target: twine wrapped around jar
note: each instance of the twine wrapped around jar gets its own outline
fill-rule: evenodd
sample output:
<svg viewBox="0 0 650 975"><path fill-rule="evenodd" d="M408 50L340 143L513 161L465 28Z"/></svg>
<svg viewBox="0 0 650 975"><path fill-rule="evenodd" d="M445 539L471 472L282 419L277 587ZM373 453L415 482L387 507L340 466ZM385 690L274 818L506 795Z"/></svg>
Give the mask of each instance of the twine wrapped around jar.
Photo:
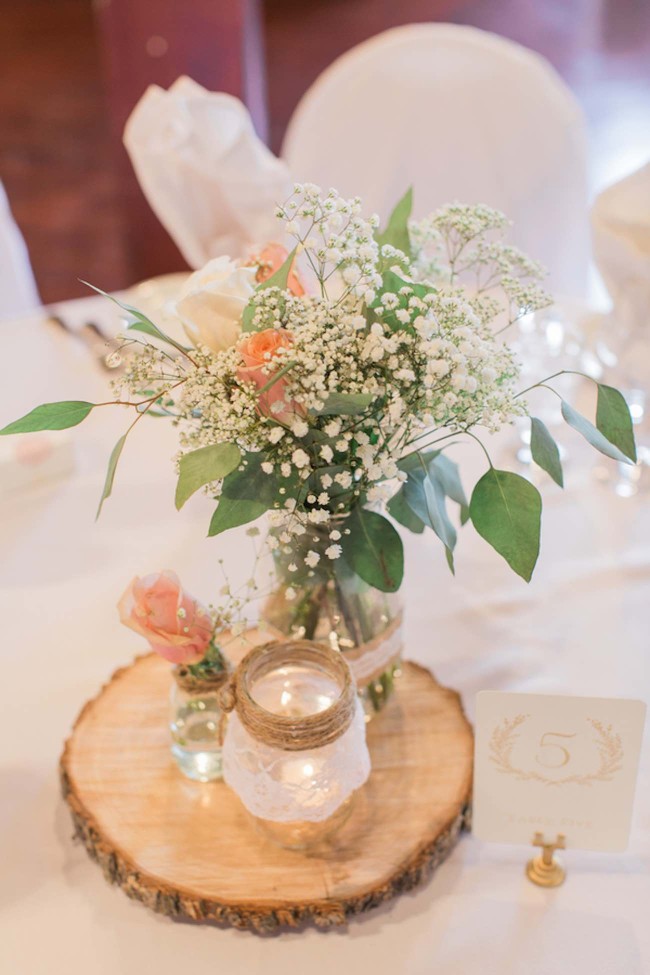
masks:
<svg viewBox="0 0 650 975"><path fill-rule="evenodd" d="M219 702L223 711L230 712L236 708L239 719L249 734L262 743L288 751L300 751L322 747L341 737L351 724L355 711L357 694L349 667L341 654L325 646L308 641L274 642L254 649L244 658L230 681L219 693ZM329 668L339 676L342 688L340 697L325 710L313 714L297 717L274 714L258 704L250 693L250 685L275 665L278 659L286 666L326 662Z"/></svg>
<svg viewBox="0 0 650 975"><path fill-rule="evenodd" d="M177 685L184 691L193 696L201 696L217 692L226 682L231 674L226 670L213 672L208 676L196 676L187 665L179 665L174 668L173 674Z"/></svg>
<svg viewBox="0 0 650 975"><path fill-rule="evenodd" d="M223 749L224 780L237 794L249 812L259 819L278 823L321 822L332 816L366 780L370 772L370 761L365 739L365 723L363 711L349 666L341 653L324 645L304 640L270 643L251 650L218 694L220 708L230 712Z"/></svg>

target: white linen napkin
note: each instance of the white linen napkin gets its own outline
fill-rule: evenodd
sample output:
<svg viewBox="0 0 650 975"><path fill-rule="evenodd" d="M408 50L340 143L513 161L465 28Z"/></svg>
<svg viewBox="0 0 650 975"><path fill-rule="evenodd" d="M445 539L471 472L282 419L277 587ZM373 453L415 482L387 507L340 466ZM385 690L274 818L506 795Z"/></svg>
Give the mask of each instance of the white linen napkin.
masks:
<svg viewBox="0 0 650 975"><path fill-rule="evenodd" d="M291 192L292 182L287 166L272 154L256 135L247 109L237 98L223 93L211 93L187 77L181 77L166 91L157 86L150 86L136 106L125 126L124 141L140 184L152 208L192 268L199 268L215 257L225 254L235 257L244 257L251 248L277 238L279 225L274 216L275 204L283 202Z"/></svg>
<svg viewBox="0 0 650 975"><path fill-rule="evenodd" d="M601 192L594 203L591 214L595 260L613 303L617 326L629 333L641 326L650 325L650 162L640 169Z"/></svg>

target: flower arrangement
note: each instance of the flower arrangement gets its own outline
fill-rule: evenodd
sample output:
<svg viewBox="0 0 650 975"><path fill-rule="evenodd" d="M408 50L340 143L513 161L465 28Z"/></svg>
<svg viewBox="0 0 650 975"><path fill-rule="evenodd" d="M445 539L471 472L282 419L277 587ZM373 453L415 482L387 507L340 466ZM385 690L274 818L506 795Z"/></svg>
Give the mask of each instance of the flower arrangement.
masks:
<svg viewBox="0 0 650 975"><path fill-rule="evenodd" d="M515 320L551 302L540 286L543 269L505 242L506 217L485 206L450 205L421 220L411 220L412 191L400 200L382 232L375 217L364 217L361 203L305 183L276 212L295 245L291 253L274 243L242 264L221 256L188 278L175 307L191 346L167 335L137 310L124 305L132 318L125 342L139 347L115 385L115 403L132 409L136 417L111 454L101 503L109 496L127 433L147 414L169 417L180 429L176 506L180 509L197 490L205 489L217 503L207 532L211 537L270 513L272 532L268 542L284 572L283 604L296 603L290 631L311 637L318 632L311 624L332 591L342 592L351 578L385 595L398 591L403 578L403 546L395 521L417 534L430 528L441 541L452 572L458 527L468 521L525 581L530 580L538 557L542 502L536 486L515 472L495 468L481 436L527 415L526 391L518 388L519 365L504 336ZM562 400L562 417L597 449L617 461L633 463L636 458L631 419L623 396L613 388L599 383L595 425ZM40 406L1 433L70 427L84 420L96 405L71 401ZM467 499L456 466L444 449L467 437L484 453L488 467ZM542 420L531 418L531 452L534 460L562 487L563 477L558 447ZM363 626L364 608L341 597L335 610L347 627L341 648L359 646L376 634L376 625ZM550 377L535 384L556 394ZM379 613L384 623L392 614L383 603Z"/></svg>

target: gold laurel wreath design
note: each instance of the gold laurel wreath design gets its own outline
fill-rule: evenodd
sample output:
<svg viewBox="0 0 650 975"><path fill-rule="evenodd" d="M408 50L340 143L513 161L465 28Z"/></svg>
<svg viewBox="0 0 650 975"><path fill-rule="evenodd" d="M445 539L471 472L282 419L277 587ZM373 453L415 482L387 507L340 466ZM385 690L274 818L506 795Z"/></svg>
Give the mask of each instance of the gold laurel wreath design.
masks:
<svg viewBox="0 0 650 975"><path fill-rule="evenodd" d="M518 730L528 719L530 715L520 714L511 719L506 719L494 728L489 743L490 760L497 766L498 771L515 776L519 781L537 781L550 786L573 784L591 786L593 782L604 781L611 781L613 775L622 768L621 764L624 754L621 737L612 727L594 719L586 718L596 732L594 739L600 758L599 767L593 772L580 775L575 774L558 779L552 779L536 771L529 771L513 765L511 759L512 751L516 742L520 736Z"/></svg>

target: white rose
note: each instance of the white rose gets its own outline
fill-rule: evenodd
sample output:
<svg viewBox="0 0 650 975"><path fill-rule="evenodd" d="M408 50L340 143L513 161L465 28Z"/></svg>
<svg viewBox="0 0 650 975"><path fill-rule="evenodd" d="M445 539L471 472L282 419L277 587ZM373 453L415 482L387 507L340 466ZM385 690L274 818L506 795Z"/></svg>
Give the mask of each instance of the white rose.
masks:
<svg viewBox="0 0 650 975"><path fill-rule="evenodd" d="M236 343L241 333L241 318L243 311L255 289L256 267L239 267L227 255L210 260L205 266L192 274L185 283L176 304L176 312L191 342L196 346L206 346L215 352L223 351Z"/></svg>

